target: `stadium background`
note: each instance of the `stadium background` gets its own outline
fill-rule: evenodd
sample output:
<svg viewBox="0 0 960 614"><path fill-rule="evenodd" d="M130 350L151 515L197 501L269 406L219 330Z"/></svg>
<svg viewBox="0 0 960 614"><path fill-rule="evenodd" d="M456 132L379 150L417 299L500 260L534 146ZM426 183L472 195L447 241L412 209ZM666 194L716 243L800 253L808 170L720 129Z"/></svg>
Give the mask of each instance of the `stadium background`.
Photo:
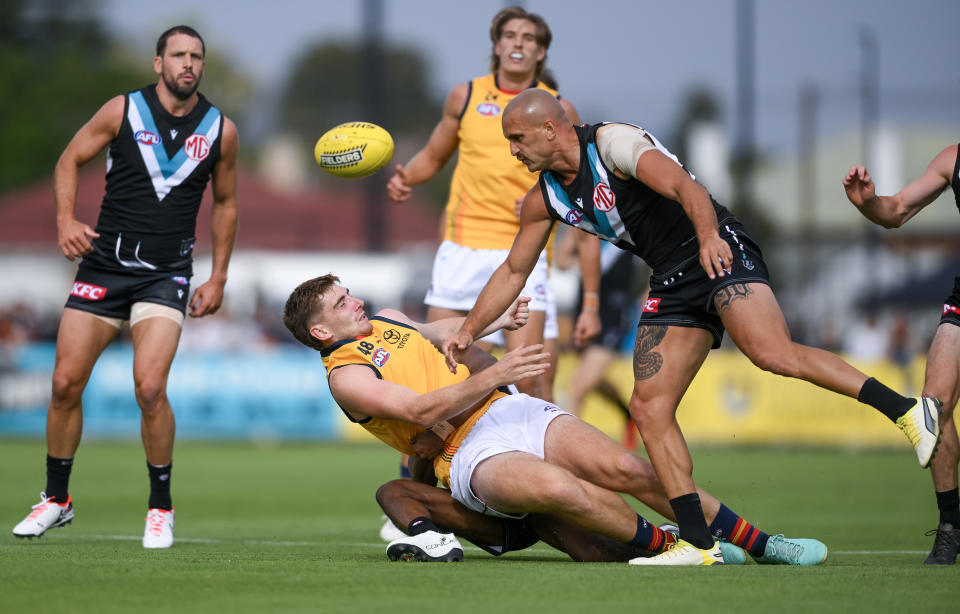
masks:
<svg viewBox="0 0 960 614"><path fill-rule="evenodd" d="M241 223L223 311L211 318L188 322L169 383L181 438L363 438L347 425L329 399L318 357L291 344L277 317L285 296L298 281L333 270L373 308L393 305L420 314L448 173L417 189L415 201L401 206L385 200L386 172L355 182L323 176L310 157L313 139L340 120L376 120L394 133L400 163L424 142L448 87L486 69L488 20L504 3L475 1L453 18L429 1L337 3L279 2L269 18L213 1L201 7L186 2L144 3L39 0L8 3L2 57L11 77L2 92L3 170L0 195L0 436L42 435L56 323L75 266L57 254L49 172L69 136L108 96L150 80L149 59L157 31L178 21L194 24L208 40L208 73L201 89L235 118L242 136ZM796 339L842 352L901 391L916 393L922 384L923 355L957 263L959 219L948 192L902 230L887 233L868 224L845 201L838 181L849 164L865 159L886 194L919 175L930 158L960 134L955 38L949 26L960 11L956 2L805 3L730 1L691 3L692 13L671 3L594 2L598 21L584 29L573 2L527 2L527 9L544 13L555 34L547 63L585 120L621 119L645 124L685 160L707 187L745 219L767 251L776 288ZM692 443L781 443L903 447L899 435L857 404L806 385L763 374L727 347L711 357L681 408L680 419ZM122 340L104 356L86 393L86 437L136 437L138 417L129 376L129 348ZM102 159L88 165L81 178L78 216L93 223L102 193ZM555 271L563 322L575 315L576 272ZM612 434L621 433L620 418L597 399L589 400L585 416ZM201 211L194 285L209 272L207 210ZM572 354L562 355L556 393L561 405L574 370ZM625 394L631 386L627 359L613 370ZM847 429L824 428L823 416L835 416ZM282 36L270 32L263 19L285 24ZM595 55L582 52L584 37L597 43Z"/></svg>

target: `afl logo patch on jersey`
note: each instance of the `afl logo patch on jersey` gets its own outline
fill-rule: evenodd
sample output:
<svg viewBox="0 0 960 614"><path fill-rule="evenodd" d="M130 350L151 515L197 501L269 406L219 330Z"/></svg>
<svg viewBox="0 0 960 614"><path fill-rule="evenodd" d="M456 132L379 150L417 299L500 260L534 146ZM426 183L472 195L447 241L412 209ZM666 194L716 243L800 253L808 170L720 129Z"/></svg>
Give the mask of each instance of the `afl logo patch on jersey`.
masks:
<svg viewBox="0 0 960 614"><path fill-rule="evenodd" d="M191 160L198 161L204 160L210 154L210 144L208 140L204 135L195 133L186 139L184 146L184 151Z"/></svg>
<svg viewBox="0 0 960 614"><path fill-rule="evenodd" d="M139 130L134 135L134 139L139 143L150 146L159 144L161 140L158 134L145 130Z"/></svg>
<svg viewBox="0 0 960 614"><path fill-rule="evenodd" d="M485 102L480 104L476 107L477 112L482 115L490 117L494 117L498 116L501 112L500 106L494 103Z"/></svg>
<svg viewBox="0 0 960 614"><path fill-rule="evenodd" d="M381 367L388 361L390 357L390 353L382 348L377 348L373 353L371 360L377 367Z"/></svg>
<svg viewBox="0 0 960 614"><path fill-rule="evenodd" d="M583 217L583 213L576 209L571 209L566 213L565 219L568 224L575 225L581 221Z"/></svg>
<svg viewBox="0 0 960 614"><path fill-rule="evenodd" d="M596 209L600 211L607 212L611 211L615 207L616 199L612 189L605 183L601 183L596 184L593 195L593 202Z"/></svg>

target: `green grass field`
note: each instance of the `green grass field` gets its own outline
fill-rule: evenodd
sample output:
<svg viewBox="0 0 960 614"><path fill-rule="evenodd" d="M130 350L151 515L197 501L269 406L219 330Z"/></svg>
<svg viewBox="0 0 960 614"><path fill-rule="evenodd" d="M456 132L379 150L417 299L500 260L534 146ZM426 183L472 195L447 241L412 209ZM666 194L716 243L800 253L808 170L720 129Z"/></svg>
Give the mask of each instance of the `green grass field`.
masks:
<svg viewBox="0 0 960 614"><path fill-rule="evenodd" d="M928 568L921 564L932 541L922 533L936 525L936 513L929 475L916 466L909 451L848 453L833 451L697 449L694 453L698 482L767 532L816 537L831 547L827 564L814 568L758 566L665 569L639 568L621 564L579 564L542 545L496 559L471 546L460 564L391 563L377 536L380 513L373 496L378 485L394 477L397 458L386 446L300 443L270 445L182 442L176 448L173 489L177 510L176 545L169 551L145 551L140 546L147 495L146 472L140 443L84 442L78 454L71 487L77 516L71 526L53 530L40 540L16 540L8 531L28 512L44 485L44 446L41 441L0 439L0 521L6 536L0 539L0 612L129 612L147 609L170 612L260 612L283 611L348 612L635 612L863 612L954 611L960 601L960 566Z"/></svg>

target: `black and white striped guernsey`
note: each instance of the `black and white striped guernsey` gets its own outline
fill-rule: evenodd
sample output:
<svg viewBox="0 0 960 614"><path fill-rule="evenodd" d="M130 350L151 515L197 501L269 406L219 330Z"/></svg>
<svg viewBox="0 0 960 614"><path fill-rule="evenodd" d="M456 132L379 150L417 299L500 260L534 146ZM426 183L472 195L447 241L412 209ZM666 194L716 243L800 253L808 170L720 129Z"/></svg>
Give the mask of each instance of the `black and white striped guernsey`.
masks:
<svg viewBox="0 0 960 614"><path fill-rule="evenodd" d="M575 180L565 186L554 172L547 170L541 172L539 180L540 189L551 217L592 234L640 257L655 271L699 253L694 226L679 203L663 196L633 177L621 179L601 160L596 143L596 131L606 123L574 127L580 141L580 164ZM724 207L712 200L719 223L733 218L732 214ZM651 135L647 133L658 150L676 161L676 158Z"/></svg>
<svg viewBox="0 0 960 614"><path fill-rule="evenodd" d="M132 272L158 272L191 269L196 223L203 193L220 154L223 115L201 94L197 105L186 116L178 117L166 112L157 97L155 84L126 94L122 124L117 136L109 145L107 161L106 188L96 229L101 236L94 240L94 251L85 256L84 262L102 269Z"/></svg>

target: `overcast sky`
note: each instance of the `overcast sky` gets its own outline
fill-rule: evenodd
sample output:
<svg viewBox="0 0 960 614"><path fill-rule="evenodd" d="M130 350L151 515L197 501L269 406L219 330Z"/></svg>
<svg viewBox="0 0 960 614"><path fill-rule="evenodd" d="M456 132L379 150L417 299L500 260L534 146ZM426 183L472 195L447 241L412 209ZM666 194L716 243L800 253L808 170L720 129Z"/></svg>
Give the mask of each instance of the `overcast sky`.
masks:
<svg viewBox="0 0 960 614"><path fill-rule="evenodd" d="M910 125L945 126L956 132L960 122L960 2L954 0L756 0L756 137L762 148L792 148L796 146L798 89L807 82L822 88L820 130L825 134L859 126L860 30L865 27L879 40L880 119ZM585 121L615 120L635 122L664 137L671 133L684 92L695 85L707 85L719 96L731 134L735 129L735 0L530 0L521 4L546 18L554 35L547 62L559 79L562 94L576 105ZM208 46L228 55L264 89L280 82L297 55L314 41L327 38L352 38L362 34L362 1L272 0L268 3L237 0L104 0L104 16L120 36L137 42L148 56L160 30L186 21L203 33ZM506 3L495 0L384 0L384 36L422 49L432 69L432 92L441 99L453 85L485 73L490 51L489 20ZM945 141L958 140L960 134L949 134Z"/></svg>

